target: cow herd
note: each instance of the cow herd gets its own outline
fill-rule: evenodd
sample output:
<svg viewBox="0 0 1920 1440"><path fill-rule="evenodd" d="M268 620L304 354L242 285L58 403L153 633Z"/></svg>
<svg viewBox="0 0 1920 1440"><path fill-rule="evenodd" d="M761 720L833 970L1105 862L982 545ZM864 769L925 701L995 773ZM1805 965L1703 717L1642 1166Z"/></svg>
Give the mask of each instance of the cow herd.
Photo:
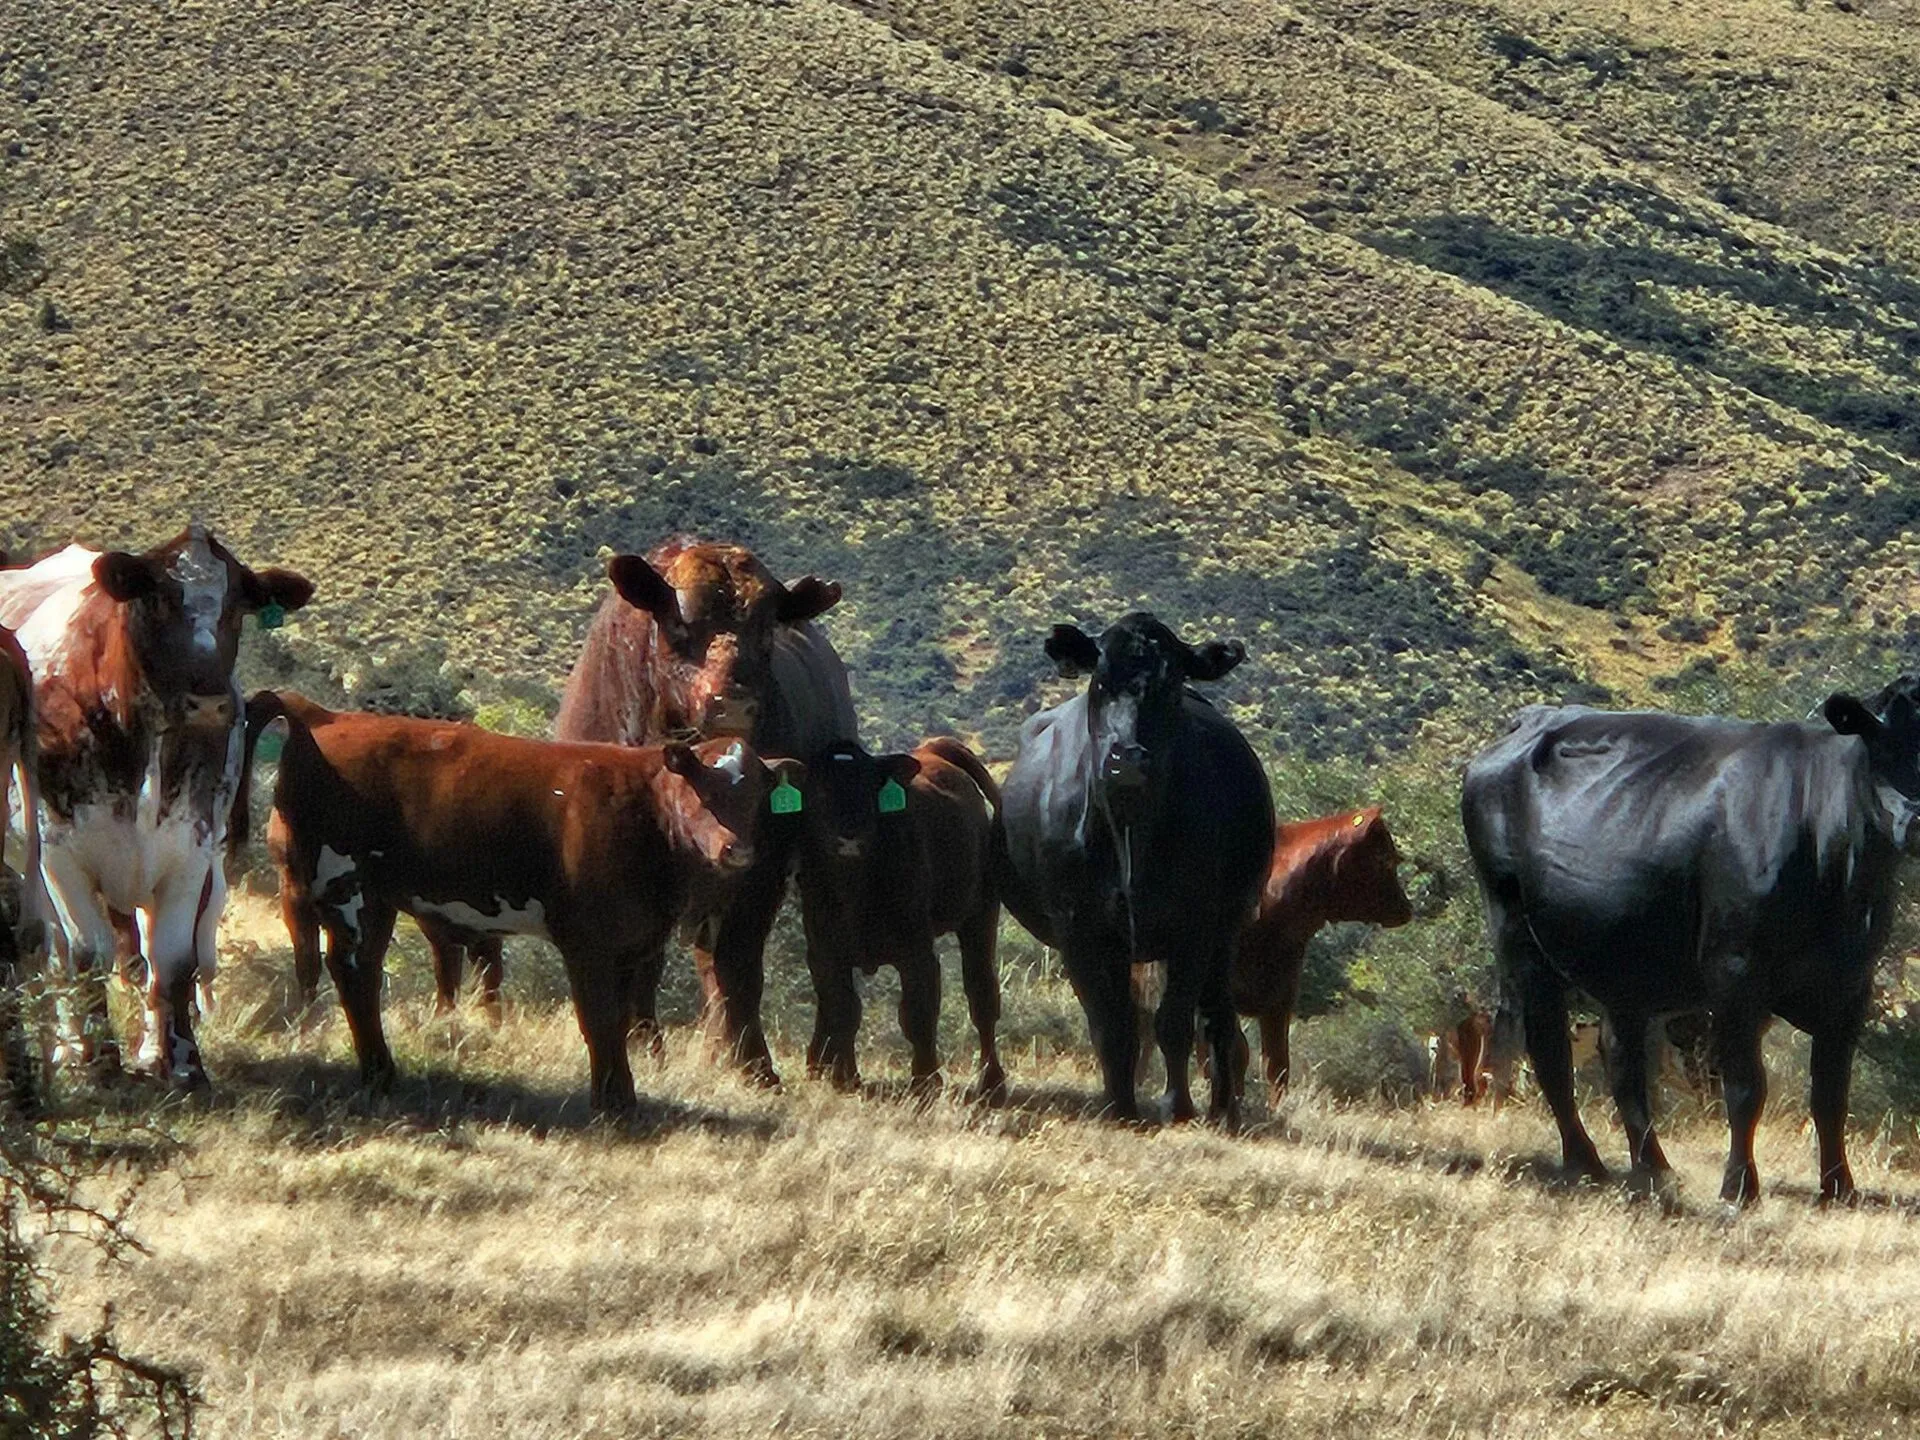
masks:
<svg viewBox="0 0 1920 1440"><path fill-rule="evenodd" d="M1004 780L951 736L882 756L861 747L846 669L817 621L841 590L812 576L784 585L746 548L684 539L615 559L549 742L501 735L468 724L330 710L288 690L241 699L234 667L246 618L271 629L314 594L299 574L247 568L201 524L143 554L68 548L0 575L0 780L24 843L21 902L74 982L58 1051L105 1077L122 1066L104 981L115 958L146 975L138 1063L187 1087L206 1083L194 1032L195 988L212 981L227 846L244 844L253 750L268 727L285 730L267 836L302 991L330 972L368 1085L394 1077L380 1012L384 958L399 914L412 916L429 942L443 1004L471 962L497 1014L502 936L537 935L560 951L587 1051L593 1106L620 1113L636 1103L629 1042L658 1036L657 993L675 929L690 938L712 1034L753 1077L777 1079L761 1016L764 945L790 878L797 877L816 1012L808 1072L857 1084L858 972L895 966L915 1087L939 1084L937 936L955 935L980 1057L974 1092L1004 1098L995 943L1001 907L1060 955L1087 1018L1108 1114L1131 1119L1150 1033L1164 1060L1170 1118L1195 1117L1188 1065L1200 1055L1213 1118L1235 1125L1250 1055L1238 1017L1258 1018L1267 1083L1277 1092L1289 1078L1288 1034L1308 938L1333 919L1399 926L1412 918L1393 839L1377 808L1277 826L1264 767L1236 726L1202 694L1246 657L1236 640L1189 644L1149 613L1128 614L1098 635L1055 625L1044 653L1085 690L1028 720ZM1920 800L1920 685L1904 677L1867 702L1836 694L1819 721L1776 724L1534 706L1467 767L1461 809L1502 982L1502 1033L1519 1027L1572 1171L1606 1173L1573 1103L1566 996L1576 987L1604 1009L1610 1079L1636 1173L1657 1177L1668 1165L1653 1130L1643 1043L1651 1023L1676 1011L1708 1012L1733 1137L1722 1196L1757 1198L1751 1139L1765 1091L1759 1036L1774 1015L1808 1032L1823 1197L1852 1195L1843 1137L1850 1067ZM17 1104L30 1100L19 1025L7 1025L7 1068Z"/></svg>

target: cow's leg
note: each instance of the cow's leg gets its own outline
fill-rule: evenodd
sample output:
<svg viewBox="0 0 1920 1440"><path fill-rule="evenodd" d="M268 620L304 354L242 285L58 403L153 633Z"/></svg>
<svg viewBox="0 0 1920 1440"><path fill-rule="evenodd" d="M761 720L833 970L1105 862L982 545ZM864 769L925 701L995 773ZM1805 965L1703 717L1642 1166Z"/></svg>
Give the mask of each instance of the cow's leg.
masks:
<svg viewBox="0 0 1920 1440"><path fill-rule="evenodd" d="M1151 1058L1156 1044L1156 1018L1164 1001L1164 964L1158 965L1135 963L1129 969L1130 1002L1133 1008L1136 1045L1133 1078L1136 1091L1147 1083L1150 1073Z"/></svg>
<svg viewBox="0 0 1920 1440"><path fill-rule="evenodd" d="M900 983L899 1018L903 1035L911 1051L911 1085L916 1094L938 1091L942 1084L937 1028L941 997L941 975L932 937L928 936L897 966Z"/></svg>
<svg viewBox="0 0 1920 1440"><path fill-rule="evenodd" d="M504 973L503 938L497 935L483 938L470 947L470 955L473 967L480 980L480 1000L482 1012L490 1027L498 1028L503 1020L501 994Z"/></svg>
<svg viewBox="0 0 1920 1440"><path fill-rule="evenodd" d="M857 1037L863 1014L863 1004L852 964L833 945L808 945L807 962L813 972L816 997L816 1018L814 1038L809 1047L809 1075L826 1076L836 1088L847 1091L857 1090L862 1083L857 1064Z"/></svg>
<svg viewBox="0 0 1920 1440"><path fill-rule="evenodd" d="M217 855L213 861L203 890L195 926L194 948L196 960L194 983L199 1013L203 1019L212 1015L214 1006L214 984L218 971L218 926L223 915L229 889L223 862Z"/></svg>
<svg viewBox="0 0 1920 1440"><path fill-rule="evenodd" d="M1818 1136L1822 1201L1851 1202L1857 1194L1845 1151L1845 1125L1852 1063L1859 1027L1859 1016L1854 1013L1841 1022L1829 1024L1813 1032L1810 1062L1810 1107Z"/></svg>
<svg viewBox="0 0 1920 1440"><path fill-rule="evenodd" d="M1240 1121L1239 1104L1244 1092L1244 1080L1248 1062L1246 1039L1240 1027L1227 984L1227 957L1223 956L1204 974L1198 999L1212 1053L1211 1091L1209 1118L1237 1130Z"/></svg>
<svg viewBox="0 0 1920 1440"><path fill-rule="evenodd" d="M960 955L962 979L970 1016L979 1043L979 1067L974 1095L995 1105L1006 1099L1006 1078L997 1047L997 1025L1002 1010L997 964L998 905L994 905L967 919L955 932Z"/></svg>
<svg viewBox="0 0 1920 1440"><path fill-rule="evenodd" d="M807 1049L807 1072L810 1079L828 1078L838 1089L851 1090L859 1088L856 1045L863 1007L855 976L849 943L843 935L832 935L810 920L807 926L806 960L815 997L814 1027Z"/></svg>
<svg viewBox="0 0 1920 1440"><path fill-rule="evenodd" d="M198 970L201 918L212 894L224 899L224 887L212 887L207 870L175 876L139 914L141 946L147 958L146 1006L149 1026L141 1060L156 1073L185 1088L203 1087L207 1082L192 1025L194 985ZM213 858L210 871L218 872L218 857Z"/></svg>
<svg viewBox="0 0 1920 1440"><path fill-rule="evenodd" d="M1613 1096L1627 1134L1632 1170L1637 1174L1654 1177L1662 1176L1671 1169L1654 1132L1647 1065L1648 1016L1616 1012L1609 1015L1607 1064Z"/></svg>
<svg viewBox="0 0 1920 1440"><path fill-rule="evenodd" d="M60 1024L63 1035L56 1057L86 1066L100 1079L110 1079L121 1073L121 1052L112 1028L103 966L111 963L116 952L117 929L86 868L66 847L48 846L42 852L43 871L61 930L67 938L73 993L64 1004Z"/></svg>
<svg viewBox="0 0 1920 1440"><path fill-rule="evenodd" d="M327 964L349 1026L365 1087L377 1093L390 1089L397 1069L383 1032L380 1008L384 961L398 912L391 906L355 891L344 905L330 906L322 916L328 932Z"/></svg>
<svg viewBox="0 0 1920 1440"><path fill-rule="evenodd" d="M1485 1089L1486 1033L1475 1016L1470 1016L1455 1026L1451 1033L1460 1072L1462 1102L1464 1106L1473 1107Z"/></svg>
<svg viewBox="0 0 1920 1440"><path fill-rule="evenodd" d="M1155 1021L1156 1034L1166 1071L1165 1099L1168 1117L1176 1123L1184 1123L1198 1116L1190 1090L1189 1062L1193 1044L1196 1009L1200 999L1201 959L1188 956L1185 961L1170 961L1166 967L1166 985ZM1224 1052L1215 1057L1214 1090L1217 1094L1228 1081L1230 1053Z"/></svg>
<svg viewBox="0 0 1920 1440"><path fill-rule="evenodd" d="M311 1008L317 1000L322 961L320 942L320 920L307 887L283 869L280 890L280 904L283 921L288 931L292 948L294 980L302 1008Z"/></svg>
<svg viewBox="0 0 1920 1440"><path fill-rule="evenodd" d="M1721 1190L1722 1201L1747 1206L1756 1203L1761 1193L1753 1151L1754 1136L1766 1098L1766 1082L1761 1053L1761 1041L1765 1027L1764 1017L1730 1004L1721 1006L1715 1013L1715 1049L1724 1078L1724 1094L1730 1130L1730 1150Z"/></svg>
<svg viewBox="0 0 1920 1440"><path fill-rule="evenodd" d="M1269 1106L1273 1107L1279 1104L1291 1079L1290 1040L1290 1011L1286 1009L1271 1009L1257 1016L1262 1048L1264 1074L1268 1088Z"/></svg>
<svg viewBox="0 0 1920 1440"><path fill-rule="evenodd" d="M711 952L695 951L708 1004L707 1022L722 1044L750 1078L771 1086L779 1082L761 1022L765 942L774 922L785 887L786 854L772 853L762 857L740 880L721 919Z"/></svg>
<svg viewBox="0 0 1920 1440"><path fill-rule="evenodd" d="M1524 964L1513 978L1519 989L1527 1050L1537 1078L1556 1121L1562 1145L1564 1167L1571 1172L1603 1181L1608 1173L1579 1117L1573 1090L1571 1046L1568 1030L1569 1019L1563 986L1541 963Z"/></svg>
<svg viewBox="0 0 1920 1440"><path fill-rule="evenodd" d="M435 1015L440 1016L451 1014L457 1009L467 950L464 943L454 938L434 922L417 922L430 948L435 985Z"/></svg>
<svg viewBox="0 0 1920 1440"><path fill-rule="evenodd" d="M1136 1025L1130 967L1123 958L1073 946L1061 946L1063 964L1087 1018L1090 1038L1102 1071L1107 1114L1114 1119L1131 1122L1139 1118L1132 1073L1137 1054Z"/></svg>
<svg viewBox="0 0 1920 1440"><path fill-rule="evenodd" d="M618 1115L632 1114L637 1104L633 1078L627 1055L627 1039L636 971L644 956L640 951L584 952L572 947L563 952L576 1016L588 1050L590 1074L590 1103L596 1112Z"/></svg>
<svg viewBox="0 0 1920 1440"><path fill-rule="evenodd" d="M634 981L629 1017L629 1039L641 1043L652 1057L660 1058L666 1054L663 1030L658 1017L658 992L666 964L666 943L662 942L637 955L634 967Z"/></svg>

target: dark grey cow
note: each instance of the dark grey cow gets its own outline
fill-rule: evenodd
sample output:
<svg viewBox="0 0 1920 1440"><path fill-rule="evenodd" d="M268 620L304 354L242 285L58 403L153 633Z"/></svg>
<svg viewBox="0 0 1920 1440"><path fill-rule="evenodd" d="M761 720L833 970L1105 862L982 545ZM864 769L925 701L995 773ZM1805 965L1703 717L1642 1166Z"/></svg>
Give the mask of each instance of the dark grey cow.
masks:
<svg viewBox="0 0 1920 1440"><path fill-rule="evenodd" d="M1090 674L1087 692L1026 722L1016 763L1003 786L998 828L1003 902L1035 937L1058 948L1087 1017L1113 1115L1134 1119L1135 1020L1130 967L1136 962L1165 962L1167 983L1156 1021L1173 1119L1194 1116L1187 1071L1197 1011L1205 1015L1213 1059L1211 1112L1232 1124L1238 1117L1229 1061L1238 1032L1227 983L1233 945L1253 912L1274 846L1274 815L1266 773L1237 727L1187 686L1221 678L1245 657L1238 641L1190 647L1148 613L1126 615L1096 640L1072 626L1056 625L1045 647L1064 675Z"/></svg>
<svg viewBox="0 0 1920 1440"><path fill-rule="evenodd" d="M1636 1171L1656 1176L1670 1168L1653 1131L1647 1083L1646 1030L1657 1017L1697 1009L1709 1010L1732 1136L1721 1196L1749 1204L1760 1194L1752 1141L1766 1092L1759 1042L1773 1015L1812 1035L1811 1106L1819 1137L1822 1196L1842 1200L1854 1192L1843 1137L1852 1057L1868 1003L1873 967L1889 932L1896 867L1909 843L1920 792L1920 723L1914 678L1903 677L1866 702L1838 693L1825 702L1823 723L1766 724L1655 713L1532 707L1467 767L1462 804L1466 835L1487 903L1489 928L1509 1003L1520 1010L1528 1053L1557 1122L1567 1167L1599 1178L1606 1173L1573 1101L1565 992L1576 985L1608 1013L1609 1073Z"/></svg>

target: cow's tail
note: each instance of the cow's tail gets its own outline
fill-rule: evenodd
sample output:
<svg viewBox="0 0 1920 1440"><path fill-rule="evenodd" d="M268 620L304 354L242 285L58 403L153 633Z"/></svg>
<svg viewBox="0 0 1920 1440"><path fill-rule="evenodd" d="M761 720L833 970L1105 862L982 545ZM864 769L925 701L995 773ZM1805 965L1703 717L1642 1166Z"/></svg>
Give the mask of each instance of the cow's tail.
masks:
<svg viewBox="0 0 1920 1440"><path fill-rule="evenodd" d="M968 747L953 737L941 736L928 740L922 747L966 772L997 814L1000 807L1000 795L998 785L980 758Z"/></svg>
<svg viewBox="0 0 1920 1440"><path fill-rule="evenodd" d="M279 693L271 690L261 690L246 701L240 773L229 819L228 838L229 854L243 851L250 837L250 804L252 771L259 738L267 726L277 719L286 719L291 727L300 723L288 709Z"/></svg>

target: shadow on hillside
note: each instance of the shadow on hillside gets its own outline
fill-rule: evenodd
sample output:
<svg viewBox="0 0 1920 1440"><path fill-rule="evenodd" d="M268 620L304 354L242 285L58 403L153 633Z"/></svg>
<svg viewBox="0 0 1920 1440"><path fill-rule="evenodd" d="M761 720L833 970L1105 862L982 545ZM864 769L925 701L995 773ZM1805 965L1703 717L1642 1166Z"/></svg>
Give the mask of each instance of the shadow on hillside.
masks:
<svg viewBox="0 0 1920 1440"><path fill-rule="evenodd" d="M195 1102L215 1111L232 1111L265 1103L295 1139L325 1139L366 1123L434 1131L469 1123L521 1130L537 1138L552 1132L598 1131L652 1142L686 1130L769 1140L781 1127L778 1116L744 1114L647 1094L645 1074L638 1077L641 1090L635 1115L619 1120L594 1115L584 1089L555 1091L495 1077L479 1080L443 1065L404 1071L387 1094L375 1096L365 1091L354 1064L303 1056L228 1061L216 1077L212 1095ZM142 1090L152 1086L123 1086L129 1095Z"/></svg>
<svg viewBox="0 0 1920 1440"><path fill-rule="evenodd" d="M1702 366L1761 395L1908 456L1920 455L1920 396L1911 384L1911 327L1904 320L1920 302L1920 289L1903 275L1877 267L1851 267L1836 277L1721 236L1724 263L1714 264L1650 246L1599 245L1505 229L1481 215L1441 215L1410 221L1405 227L1364 237L1375 247L1494 290L1543 313L1632 347L1656 351L1684 364ZM1874 335L1899 354L1885 390L1766 364L1735 346L1725 345L1716 326L1676 308L1663 290L1705 292L1783 315L1798 324ZM1882 306L1903 317L1898 325L1885 319Z"/></svg>

